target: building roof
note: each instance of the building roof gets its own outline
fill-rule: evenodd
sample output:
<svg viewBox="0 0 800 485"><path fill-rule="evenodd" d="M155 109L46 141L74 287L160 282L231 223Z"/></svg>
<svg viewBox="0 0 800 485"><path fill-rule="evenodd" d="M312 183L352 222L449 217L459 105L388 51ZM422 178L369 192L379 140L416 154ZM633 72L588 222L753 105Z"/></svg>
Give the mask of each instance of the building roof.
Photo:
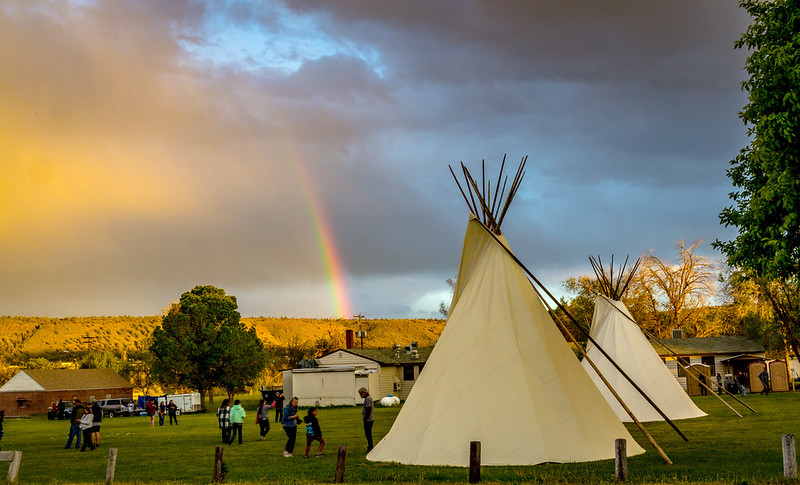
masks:
<svg viewBox="0 0 800 485"><path fill-rule="evenodd" d="M414 358L403 349L399 349L399 355L397 349L339 349L339 351L347 352L379 363L383 365L392 365L415 364L425 363L432 352L433 348L418 348L418 357Z"/></svg>
<svg viewBox="0 0 800 485"><path fill-rule="evenodd" d="M20 371L0 388L0 392L41 391L77 391L118 388L134 388L130 382L111 369L79 369L75 370L65 369L26 369Z"/></svg>
<svg viewBox="0 0 800 485"><path fill-rule="evenodd" d="M763 345L749 338L742 336L719 336L717 337L687 338L659 339L658 342L661 342L674 352L682 356L697 355L706 355L745 354L764 353L765 349ZM673 354L657 342L649 341L658 354L663 357L672 355Z"/></svg>

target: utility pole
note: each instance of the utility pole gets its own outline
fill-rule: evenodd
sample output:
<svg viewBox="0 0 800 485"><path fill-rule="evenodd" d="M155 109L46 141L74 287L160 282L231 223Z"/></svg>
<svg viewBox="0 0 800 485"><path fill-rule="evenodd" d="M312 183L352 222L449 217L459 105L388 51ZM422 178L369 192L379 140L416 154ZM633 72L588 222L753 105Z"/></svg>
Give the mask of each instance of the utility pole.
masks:
<svg viewBox="0 0 800 485"><path fill-rule="evenodd" d="M365 348L364 347L364 339L366 336L366 331L362 330L359 330L356 332L356 336L360 338L361 344L361 349ZM365 317L361 314L356 314L358 315L353 315L353 318L357 318L358 320L358 328L360 329L361 327L361 319Z"/></svg>

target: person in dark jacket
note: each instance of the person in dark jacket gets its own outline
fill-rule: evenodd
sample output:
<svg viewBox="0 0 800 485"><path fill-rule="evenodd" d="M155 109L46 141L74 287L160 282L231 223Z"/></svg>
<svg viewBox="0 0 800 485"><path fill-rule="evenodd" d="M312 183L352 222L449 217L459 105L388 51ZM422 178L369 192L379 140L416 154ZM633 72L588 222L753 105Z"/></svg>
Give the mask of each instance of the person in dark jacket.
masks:
<svg viewBox="0 0 800 485"><path fill-rule="evenodd" d="M80 421L85 413L85 410L81 403L80 399L74 399L74 404L70 424L69 437L65 449L71 448L73 438L76 438L75 448L78 449L81 445L81 433Z"/></svg>
<svg viewBox="0 0 800 485"><path fill-rule="evenodd" d="M311 445L314 440L319 441L319 447L315 456L318 457L322 457L323 455L322 451L325 444L317 416L318 411L317 408L312 406L308 409L308 413L304 420L306 424L306 445L304 458L308 458Z"/></svg>
<svg viewBox="0 0 800 485"><path fill-rule="evenodd" d="M282 422L285 396L278 390L275 394L274 402L275 414L275 423Z"/></svg>
<svg viewBox="0 0 800 485"><path fill-rule="evenodd" d="M166 403L162 400L159 405L158 418L159 416L159 426L163 426L164 424L166 412Z"/></svg>
<svg viewBox="0 0 800 485"><path fill-rule="evenodd" d="M770 387L770 381L769 374L765 368L758 376L763 386L762 390L759 394L766 394L768 395L771 390Z"/></svg>
<svg viewBox="0 0 800 485"><path fill-rule="evenodd" d="M96 399L92 404L91 410L93 417L93 424L92 428L91 437L93 443L95 447L99 446L100 429L102 422L103 413L102 409Z"/></svg>
<svg viewBox="0 0 800 485"><path fill-rule="evenodd" d="M169 417L170 422L170 426L172 426L174 419L175 425L178 425L177 415L177 411L178 407L177 406L172 399L166 407Z"/></svg>

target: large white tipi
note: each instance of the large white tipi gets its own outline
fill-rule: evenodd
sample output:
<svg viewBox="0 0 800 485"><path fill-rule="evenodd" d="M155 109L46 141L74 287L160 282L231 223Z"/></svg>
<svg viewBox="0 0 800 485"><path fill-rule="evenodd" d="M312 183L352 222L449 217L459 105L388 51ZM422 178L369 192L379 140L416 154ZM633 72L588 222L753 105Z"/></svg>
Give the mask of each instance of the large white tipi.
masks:
<svg viewBox="0 0 800 485"><path fill-rule="evenodd" d="M525 273L509 252L504 236L494 235L473 214L468 223L456 286L446 326L390 431L366 457L373 461L390 461L407 464L469 466L469 442L481 441L481 463L485 465L532 465L545 462L574 462L614 458L615 439L624 438L628 443L628 455L644 453L589 378L539 299Z"/></svg>
<svg viewBox="0 0 800 485"><path fill-rule="evenodd" d="M590 334L592 338L670 420L701 417L707 415L696 406L665 365L639 327L622 301L612 291L609 296L601 295L596 298ZM587 355L596 366L640 422L665 420L656 410L609 361L591 341L587 343ZM633 421L585 359L582 364L621 421ZM614 286L606 284L605 289L610 289Z"/></svg>

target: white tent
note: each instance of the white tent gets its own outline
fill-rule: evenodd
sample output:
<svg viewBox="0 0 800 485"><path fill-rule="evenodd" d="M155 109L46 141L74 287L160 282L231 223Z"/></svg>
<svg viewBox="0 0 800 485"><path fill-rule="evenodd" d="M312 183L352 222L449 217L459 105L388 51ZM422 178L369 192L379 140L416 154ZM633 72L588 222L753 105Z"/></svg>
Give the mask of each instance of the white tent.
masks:
<svg viewBox="0 0 800 485"><path fill-rule="evenodd" d="M670 420L700 417L707 415L696 406L662 361L633 319L625 305L620 301L601 295L596 298L590 335L620 367L648 396ZM587 354L640 422L664 420L663 418L590 341L587 345ZM628 422L633 421L585 359L582 364L598 388L621 420Z"/></svg>
<svg viewBox="0 0 800 485"><path fill-rule="evenodd" d="M524 271L506 251L504 237L498 236L502 246L473 215L468 224L457 282L447 324L424 369L389 432L366 457L373 461L392 461L407 464L469 466L469 441L481 441L481 462L485 465L532 465L545 462L573 462L614 458L615 439L624 438L628 441L628 455L636 455L645 452L633 439L581 366L534 291Z"/></svg>

